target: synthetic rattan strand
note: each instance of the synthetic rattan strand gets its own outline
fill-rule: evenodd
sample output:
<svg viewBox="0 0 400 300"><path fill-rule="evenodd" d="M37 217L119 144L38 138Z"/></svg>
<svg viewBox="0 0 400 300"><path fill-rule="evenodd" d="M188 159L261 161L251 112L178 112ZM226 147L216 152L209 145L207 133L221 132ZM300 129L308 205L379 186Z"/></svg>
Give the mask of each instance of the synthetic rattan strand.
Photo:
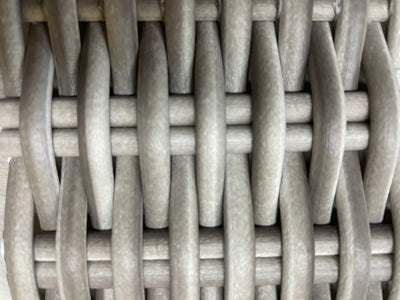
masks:
<svg viewBox="0 0 400 300"><path fill-rule="evenodd" d="M4 251L7 280L1 286L7 286L13 299L202 299L206 300L237 299L396 299L400 298L400 92L400 0L4 0L0 1L0 159L10 161L1 169L8 179L4 214L0 212Z"/></svg>

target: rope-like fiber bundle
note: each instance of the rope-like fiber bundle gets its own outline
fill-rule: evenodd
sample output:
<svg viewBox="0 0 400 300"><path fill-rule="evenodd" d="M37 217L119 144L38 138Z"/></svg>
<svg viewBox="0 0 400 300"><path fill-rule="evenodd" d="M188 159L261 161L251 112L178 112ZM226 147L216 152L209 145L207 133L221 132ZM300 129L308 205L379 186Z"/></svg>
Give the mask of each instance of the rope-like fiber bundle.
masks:
<svg viewBox="0 0 400 300"><path fill-rule="evenodd" d="M400 170L398 164L400 141L400 98L398 82L400 63L400 0L374 0L162 0L2 0L0 7L0 157L11 157L6 200L4 243L8 283L14 299L39 299L43 288L47 299L108 299L306 299L380 299L387 295L391 300L400 298Z"/></svg>

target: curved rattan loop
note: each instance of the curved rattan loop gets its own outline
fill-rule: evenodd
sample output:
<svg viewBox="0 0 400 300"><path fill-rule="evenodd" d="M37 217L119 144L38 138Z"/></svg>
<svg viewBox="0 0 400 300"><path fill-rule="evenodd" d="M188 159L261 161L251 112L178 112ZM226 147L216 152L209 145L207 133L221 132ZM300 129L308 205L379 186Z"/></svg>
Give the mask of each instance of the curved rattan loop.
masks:
<svg viewBox="0 0 400 300"><path fill-rule="evenodd" d="M8 178L7 189L5 212L4 245L4 253L7 269L7 279L13 299L20 300L29 298L39 300L39 295L35 276L34 259L32 250L33 246L34 204L24 164L22 158L15 158L11 160Z"/></svg>
<svg viewBox="0 0 400 300"><path fill-rule="evenodd" d="M47 8L48 24L55 65L57 74L58 84L58 93L61 95L77 95L78 64L81 47L78 16L77 9L76 0L45 0L45 7Z"/></svg>
<svg viewBox="0 0 400 300"><path fill-rule="evenodd" d="M255 291L255 236L254 229L253 210L251 196L250 176L247 155L227 155L226 173L224 199L224 262L225 266L224 270L225 274L224 280L225 294L225 299L254 299Z"/></svg>
<svg viewBox="0 0 400 300"><path fill-rule="evenodd" d="M90 299L90 293L87 269L86 245L87 211L87 200L84 188L82 175L79 158L64 158L62 164L61 184L56 236L56 263L57 269L58 291L61 299L72 299L81 300Z"/></svg>
<svg viewBox="0 0 400 300"><path fill-rule="evenodd" d="M345 104L345 100L343 88L330 31L329 24L325 22L317 22L313 24L310 47L310 52L309 71L312 91L313 111L313 143L309 177L313 212L313 219L316 224L325 224L330 222L332 209L345 146L346 125Z"/></svg>
<svg viewBox="0 0 400 300"><path fill-rule="evenodd" d="M195 6L196 5L195 0L188 0L184 1L176 0L165 0L165 12L164 19L165 25L166 47L168 59L169 75L169 92L175 94L184 94L191 93L193 88L193 69L196 37Z"/></svg>
<svg viewBox="0 0 400 300"><path fill-rule="evenodd" d="M114 295L115 299L144 299L143 273L142 258L143 244L142 240L143 232L143 202L140 182L139 165L138 157L126 157L122 156L117 158L114 200L113 211L113 219L112 242L111 241L112 253L113 285Z"/></svg>
<svg viewBox="0 0 400 300"><path fill-rule="evenodd" d="M311 297L314 274L314 240L310 196L303 153L286 153L280 193L280 210L282 233L282 268L281 299L310 299Z"/></svg>
<svg viewBox="0 0 400 300"><path fill-rule="evenodd" d="M168 211L170 188L170 148L168 96L168 79L167 60L162 29L159 23L152 22L148 22L143 25L142 39L139 54L138 95L137 103L138 129L138 140L141 174L143 188L145 223L148 228L164 228L168 226Z"/></svg>
<svg viewBox="0 0 400 300"><path fill-rule="evenodd" d="M51 116L51 106L54 69L52 54L46 30L43 24L39 23L31 26L24 68L23 83L20 104L20 128L21 148L28 177L35 202L37 211L42 229L47 230L55 230L57 225L57 213L59 190L59 180L56 166L52 139Z"/></svg>
<svg viewBox="0 0 400 300"><path fill-rule="evenodd" d="M109 51L112 70L113 88L114 94L122 95L133 94L136 90L136 81L138 48L139 48L137 21L137 10L136 1L126 0L105 0L104 3L105 18Z"/></svg>
<svg viewBox="0 0 400 300"><path fill-rule="evenodd" d="M174 156L172 159L172 169L171 192L169 220L169 254L170 274L171 278L170 285L170 293L171 299L199 299L200 295L200 275L199 266L200 262L199 253L199 237L198 214L198 206L196 194L195 165L195 161L193 156Z"/></svg>
<svg viewBox="0 0 400 300"><path fill-rule="evenodd" d="M337 294L337 299L366 299L369 284L371 243L367 209L364 194L359 160L357 152L345 152L343 159L343 165L340 172L336 198L336 204L339 230L340 248L340 267Z"/></svg>
<svg viewBox="0 0 400 300"><path fill-rule="evenodd" d="M275 28L272 22L254 22L253 27L251 62L252 94L252 129L253 133L252 146L252 164L251 177L255 224L260 225L272 225L276 222L278 206L278 200L285 150L285 137L286 131L284 91L279 56L276 39Z"/></svg>
<svg viewBox="0 0 400 300"><path fill-rule="evenodd" d="M20 96L23 72L23 66L25 50L25 46L22 22L21 13L21 0L9 0L7 1L0 1L0 71L2 76L4 87L4 94L9 97L13 97Z"/></svg>
<svg viewBox="0 0 400 300"><path fill-rule="evenodd" d="M112 226L112 207L114 187L114 180L111 150L109 118L109 96L110 66L106 41L103 26L99 23L92 22L87 25L86 36L83 46L80 64L78 95L78 126L79 152L81 160L81 165L88 201L92 225L97 229L110 229Z"/></svg>
<svg viewBox="0 0 400 300"><path fill-rule="evenodd" d="M388 195L395 169L399 150L400 128L400 99L399 90L391 58L385 42L384 36L380 23L370 23L368 27L363 56L363 65L366 75L368 91L370 99L370 135L368 153L364 176L364 186L370 222L376 223L382 221Z"/></svg>
<svg viewBox="0 0 400 300"><path fill-rule="evenodd" d="M226 155L226 104L224 88L224 78L222 61L217 24L214 22L197 22L197 37L195 67L195 117L196 151L196 173L197 189L199 205L199 224L202 226L219 226L222 222L222 199L224 183Z"/></svg>
<svg viewBox="0 0 400 300"><path fill-rule="evenodd" d="M336 23L335 30L335 46L338 65L344 89L347 90L356 90L358 86L360 68L363 49L367 26L368 12L368 4L369 0L341 0L341 10Z"/></svg>
<svg viewBox="0 0 400 300"><path fill-rule="evenodd" d="M252 22L253 0L226 0L222 2L221 29L221 42L225 76L225 91L231 93L236 93L245 91L247 87L248 77L248 67L250 51L251 33Z"/></svg>
<svg viewBox="0 0 400 300"><path fill-rule="evenodd" d="M278 45L279 43L280 62L281 62L285 91L297 91L302 90L304 83L304 79L308 54L311 31L313 6L313 0L305 0L301 1L295 0L284 0L282 6L282 10L279 22Z"/></svg>

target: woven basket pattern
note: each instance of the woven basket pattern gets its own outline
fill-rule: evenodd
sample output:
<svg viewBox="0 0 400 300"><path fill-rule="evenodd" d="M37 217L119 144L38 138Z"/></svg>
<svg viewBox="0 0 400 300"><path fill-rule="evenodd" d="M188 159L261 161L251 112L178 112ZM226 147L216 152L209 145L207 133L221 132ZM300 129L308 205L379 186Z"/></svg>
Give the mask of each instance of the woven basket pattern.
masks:
<svg viewBox="0 0 400 300"><path fill-rule="evenodd" d="M0 0L0 157L10 157L5 209L4 250L8 282L13 299L198 299L211 300L224 299L400 299L400 92L400 0Z"/></svg>

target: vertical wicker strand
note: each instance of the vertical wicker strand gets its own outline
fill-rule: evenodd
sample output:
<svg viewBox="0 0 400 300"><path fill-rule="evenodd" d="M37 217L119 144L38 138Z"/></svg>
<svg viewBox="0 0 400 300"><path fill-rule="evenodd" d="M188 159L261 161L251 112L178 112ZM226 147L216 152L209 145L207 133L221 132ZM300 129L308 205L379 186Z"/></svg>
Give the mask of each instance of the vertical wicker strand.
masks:
<svg viewBox="0 0 400 300"><path fill-rule="evenodd" d="M112 216L114 181L113 168L111 152L109 112L109 96L110 66L107 47L104 30L101 23L92 22L87 25L86 37L83 45L80 66L78 89L78 127L79 151L86 193L87 194L92 225L97 229L103 230L112 228Z"/></svg>
<svg viewBox="0 0 400 300"><path fill-rule="evenodd" d="M363 65L366 75L370 109L370 130L369 147L364 175L364 186L370 221L372 223L378 223L382 221L389 191L392 182L399 150L400 128L400 96L397 81L391 59L380 23L370 23L368 27L363 56Z"/></svg>
<svg viewBox="0 0 400 300"><path fill-rule="evenodd" d="M358 81L362 55L366 32L368 15L367 16L368 6L368 0L343 0L341 3L341 9L335 28L335 47L338 65L343 85L345 90L356 90L358 86Z"/></svg>
<svg viewBox="0 0 400 300"><path fill-rule="evenodd" d="M172 156L172 174L170 207L169 220L169 241L170 286L171 299L178 300L191 299L198 300L200 296L200 275L199 266L200 262L199 253L199 235L198 212L198 205L196 193L195 170L194 156Z"/></svg>
<svg viewBox="0 0 400 300"><path fill-rule="evenodd" d="M95 299L98 300L114 300L113 289L107 288L109 289L96 289L95 295Z"/></svg>
<svg viewBox="0 0 400 300"><path fill-rule="evenodd" d="M23 83L20 102L20 131L21 147L24 159L25 166L35 202L37 211L42 229L47 230L55 230L57 225L57 216L59 189L59 180L55 160L52 138L51 115L51 107L54 70L53 60L50 45L45 27L42 23L38 23L31 26L24 68Z"/></svg>
<svg viewBox="0 0 400 300"><path fill-rule="evenodd" d="M303 90L307 62L308 58L312 23L313 1L309 0L300 1L294 0L286 0L281 2L281 10L279 19L278 46L284 89L285 92L297 92ZM291 278L289 261L294 259L286 256L287 263L282 261L282 266L286 266L282 270L282 278L281 283L292 287L289 292L294 292L296 285L296 281ZM291 295L285 290L287 297ZM302 156L299 160L305 159Z"/></svg>
<svg viewBox="0 0 400 300"><path fill-rule="evenodd" d="M313 289L312 299L317 300L330 300L332 299L331 295L330 286L331 285L323 283L321 284L314 284Z"/></svg>
<svg viewBox="0 0 400 300"><path fill-rule="evenodd" d="M398 80L400 84L400 0L391 0L391 6L392 10L390 20L389 18L389 23L387 37L387 42L388 48L391 54L392 60Z"/></svg>
<svg viewBox="0 0 400 300"><path fill-rule="evenodd" d="M223 287L202 287L201 290L200 299L203 300L221 300L224 298Z"/></svg>
<svg viewBox="0 0 400 300"><path fill-rule="evenodd" d="M144 200L144 213L146 226L150 228L166 228L168 225L168 213L170 190L170 145L169 122L168 81L167 59L165 49L163 33L160 24L155 22L147 22L143 24L143 36L141 42L139 54L138 92L137 105L137 110L138 124L137 122L140 165Z"/></svg>
<svg viewBox="0 0 400 300"><path fill-rule="evenodd" d="M222 197L224 184L226 153L226 103L224 89L223 67L217 25L215 22L198 22L197 27L197 37L195 67L195 99L196 139L196 176L198 192L199 210L199 222L201 226L213 227L221 225L222 221Z"/></svg>
<svg viewBox="0 0 400 300"><path fill-rule="evenodd" d="M392 219L394 239L393 272L392 283L389 295L390 300L400 299L400 159L398 159L395 173L394 175L390 193L390 199ZM395 70L398 86L400 83L400 1L398 0L391 1L392 9L392 14L390 18L387 37L387 43L389 51L390 51Z"/></svg>
<svg viewBox="0 0 400 300"><path fill-rule="evenodd" d="M7 188L5 215L4 248L8 282L13 299L20 300L29 298L39 300L39 296L36 283L33 252L33 246L34 204L24 164L22 158L15 158L11 160Z"/></svg>
<svg viewBox="0 0 400 300"><path fill-rule="evenodd" d="M224 0L222 3L221 30L221 40L225 77L225 92L234 93L244 92L247 88L248 76L248 67L250 50L252 18L253 4L253 0Z"/></svg>
<svg viewBox="0 0 400 300"><path fill-rule="evenodd" d="M328 22L314 22L312 30L310 49L309 70L312 91L313 113L313 144L309 178L313 208L313 219L316 224L326 224L330 222L335 193L342 161L345 145L346 126L345 103L345 97L330 30Z"/></svg>
<svg viewBox="0 0 400 300"><path fill-rule="evenodd" d="M303 153L291 153L287 152L285 156L285 161L280 193L280 209L282 232L282 268L281 299L310 299L311 297L314 274L314 239L310 195Z"/></svg>
<svg viewBox="0 0 400 300"><path fill-rule="evenodd" d="M298 91L303 89L304 81L311 31L313 6L313 0L307 0L299 1L297 0L285 0L283 2L281 15L279 21L279 50L284 82L285 91Z"/></svg>
<svg viewBox="0 0 400 300"><path fill-rule="evenodd" d="M12 97L20 96L21 92L23 65L25 50L25 46L22 23L21 12L21 0L5 0L0 2L0 71L2 75L4 86L5 96Z"/></svg>
<svg viewBox="0 0 400 300"><path fill-rule="evenodd" d="M58 286L58 290L61 300L71 299L82 300L90 299L90 293L88 277L86 251L87 227L87 201L83 181L79 158L63 158L59 206L58 211L58 220L56 236L56 261Z"/></svg>
<svg viewBox="0 0 400 300"><path fill-rule="evenodd" d="M76 0L45 0L45 6L47 9L48 24L57 75L58 83L58 91L60 95L72 96L77 94L78 63L81 47L78 16Z"/></svg>
<svg viewBox="0 0 400 300"><path fill-rule="evenodd" d="M225 295L225 299L233 300L237 299L244 300L254 299L255 293L255 239L253 211L251 195L250 176L247 155L239 154L227 154L227 161L224 200L224 250L225 276L224 281Z"/></svg>
<svg viewBox="0 0 400 300"><path fill-rule="evenodd" d="M232 93L246 92L248 80L248 70L250 50L252 21L253 4L253 0L224 0L222 3L221 28L221 42L224 70L225 88L225 92ZM231 299L234 297L241 298L240 293L235 293L241 288L234 286L237 279L234 274L236 266L234 265L237 258L230 258L225 261L226 271L225 299ZM252 291L240 291L244 297L254 298L254 287ZM242 283L244 287L251 282L254 285L254 278L252 274L247 280ZM224 207L224 215L227 220L227 213L231 214L235 209L234 207L230 212ZM225 241L235 240L231 235L231 233L227 233ZM233 176L233 180L240 178L245 180L246 174L242 174L237 177ZM245 212L247 217L253 218L253 213ZM232 222L226 220L224 226L225 227ZM226 183L227 179L225 179L225 193L227 193ZM230 253L233 249L229 249L226 253ZM228 197L225 195L224 204ZM247 161L247 157L242 159ZM245 170L237 171L239 173ZM238 235L238 242L240 238Z"/></svg>
<svg viewBox="0 0 400 300"><path fill-rule="evenodd" d="M336 202L339 229L340 249L340 268L337 291L337 299L366 299L369 285L370 269L370 255L371 251L370 232L366 204L364 196L361 172L359 160L357 152L351 151L346 151L344 156L337 189Z"/></svg>
<svg viewBox="0 0 400 300"><path fill-rule="evenodd" d="M167 288L150 288L152 289L147 289L146 295L146 299L149 300L168 300L169 298L169 289Z"/></svg>
<svg viewBox="0 0 400 300"><path fill-rule="evenodd" d="M118 299L128 299L134 295L139 299L144 299L142 268L142 261L137 258L141 256L142 235L143 203L140 187L135 186L141 182L135 175L140 176L136 169L136 161L132 158L116 158L121 172L120 177L126 175L128 179L135 180L133 184L120 178L118 184L119 190L115 190L114 195L119 207L113 210L113 218L118 218L112 222L119 228L113 235L114 242L113 247L113 286L115 290L101 292L104 297L109 294L113 295ZM136 94L137 70L138 53L139 45L136 0L119 0L115 1L105 0L104 5L105 20L112 73L113 93L119 95ZM136 210L125 210L126 206ZM132 188L120 186L126 184ZM119 268L124 271L114 272ZM121 166L125 162L127 166ZM126 264L125 259L130 262Z"/></svg>
<svg viewBox="0 0 400 300"><path fill-rule="evenodd" d="M367 235L369 231L365 224L365 198L362 190L363 186L356 180L360 169L357 152L345 152L346 159L343 162L341 184L338 188L336 201L337 211L339 221L340 241L340 271L337 292L337 297L348 298L357 297L366 297L366 291L358 291L358 289L367 289L369 284L368 274L370 261L369 257L363 257L362 246L360 247L359 243L369 249L369 238ZM347 0L341 2L341 10L335 28L335 46L337 61L344 90L356 90L358 86L360 68L367 27L368 11L368 4L369 0L359 0L351 1ZM347 173L354 174L355 179L350 179L352 184L357 186L351 187L346 181ZM365 269L363 270L361 264L357 266L356 253L361 253L360 257L360 261L365 263ZM343 192L348 190L349 189L353 196L349 200ZM357 208L351 203L357 201ZM351 240L353 234L356 238ZM356 223L357 219L359 224Z"/></svg>
<svg viewBox="0 0 400 300"><path fill-rule="evenodd" d="M45 292L45 300L60 300L61 298L59 292L59 290L57 289L46 289Z"/></svg>
<svg viewBox="0 0 400 300"><path fill-rule="evenodd" d="M399 299L400 293L400 286L396 283L400 282L400 276L399 272L400 268L400 209L400 174L399 163L397 163L397 166L390 192L390 200L392 219L393 228L394 246L393 253L394 251L393 260L393 269L392 286L390 292L389 299L392 300Z"/></svg>
<svg viewBox="0 0 400 300"><path fill-rule="evenodd" d="M5 98L5 94L4 85L1 72L0 70L0 99L1 99Z"/></svg>
<svg viewBox="0 0 400 300"><path fill-rule="evenodd" d="M195 32L196 34L195 12L196 0L187 0L183 1L179 0L165 0L165 23L166 47L168 59L169 75L169 92L176 94L184 94L192 92L193 84L193 69L195 46Z"/></svg>
<svg viewBox="0 0 400 300"><path fill-rule="evenodd" d="M136 0L104 0L104 6L105 18L112 71L113 87L114 94L122 95L133 94L136 90L137 58L139 45L138 36Z"/></svg>
<svg viewBox="0 0 400 300"><path fill-rule="evenodd" d="M251 62L252 96L252 128L253 132L252 165L252 172L251 177L255 224L266 226L275 224L277 218L278 208L278 201L285 151L285 133L286 127L285 104L284 90L276 38L275 28L273 22L254 22L253 27Z"/></svg>
<svg viewBox="0 0 400 300"><path fill-rule="evenodd" d="M382 300L384 299L383 295L383 291L381 282L371 282L369 286L368 294L367 299L370 300Z"/></svg>
<svg viewBox="0 0 400 300"><path fill-rule="evenodd" d="M277 286L273 285L263 285L265 286L260 286L256 287L256 300L277 300L279 299L278 295Z"/></svg>
<svg viewBox="0 0 400 300"><path fill-rule="evenodd" d="M138 157L128 156L117 157L114 199L112 240L111 244L112 254L113 284L114 295L115 299L139 299L144 300L143 269L142 263L143 249L143 201L140 181L139 164Z"/></svg>
<svg viewBox="0 0 400 300"><path fill-rule="evenodd" d="M198 253L199 249L198 234L198 218L196 190L195 185L191 180L195 181L194 169L191 165L193 157L173 157L171 197L169 209L170 235L170 274L171 278L170 287L170 295L172 299L199 299L199 266ZM166 0L164 17L165 27L165 39L168 64L169 93L180 94L191 93L193 88L193 71L196 27L195 18L195 0Z"/></svg>
<svg viewBox="0 0 400 300"><path fill-rule="evenodd" d="M222 198L225 174L226 150L226 109L224 73L218 28L216 22L197 22L197 35L195 65L195 87L196 151L196 176L198 193L199 209L199 224L202 226L219 226L222 222ZM203 287L201 290L201 300L218 300L223 299L223 287Z"/></svg>

